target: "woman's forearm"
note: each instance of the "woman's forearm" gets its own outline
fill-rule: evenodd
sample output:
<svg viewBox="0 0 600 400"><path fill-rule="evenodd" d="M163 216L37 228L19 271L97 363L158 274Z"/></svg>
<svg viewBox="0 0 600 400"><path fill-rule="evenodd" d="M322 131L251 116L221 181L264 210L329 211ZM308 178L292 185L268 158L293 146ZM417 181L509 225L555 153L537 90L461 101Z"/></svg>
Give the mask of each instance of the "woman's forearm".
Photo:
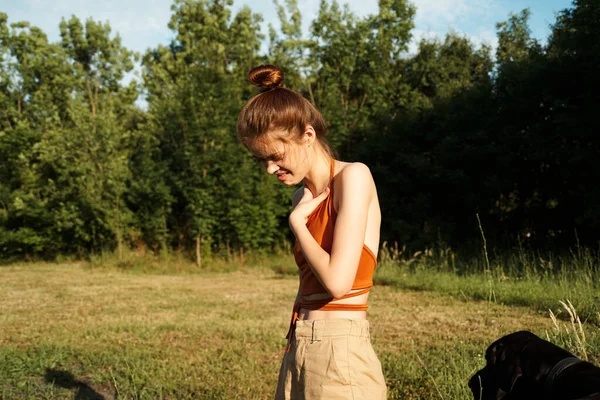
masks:
<svg viewBox="0 0 600 400"><path fill-rule="evenodd" d="M335 279L336 273L335 269L331 264L330 254L325 251L316 241L306 226L304 221L296 221L290 218L290 226L298 241L305 258L310 266L313 272L317 277L325 289L335 298L340 297L347 293L350 289L343 286L339 279Z"/></svg>

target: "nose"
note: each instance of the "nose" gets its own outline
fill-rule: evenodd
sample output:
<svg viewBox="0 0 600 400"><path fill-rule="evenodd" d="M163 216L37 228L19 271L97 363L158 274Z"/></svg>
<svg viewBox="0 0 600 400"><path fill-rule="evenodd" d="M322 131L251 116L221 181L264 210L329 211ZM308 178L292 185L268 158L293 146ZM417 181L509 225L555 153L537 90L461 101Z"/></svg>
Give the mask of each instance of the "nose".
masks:
<svg viewBox="0 0 600 400"><path fill-rule="evenodd" d="M269 160L265 162L267 163L266 164L267 172L270 174L274 174L279 168L273 161Z"/></svg>

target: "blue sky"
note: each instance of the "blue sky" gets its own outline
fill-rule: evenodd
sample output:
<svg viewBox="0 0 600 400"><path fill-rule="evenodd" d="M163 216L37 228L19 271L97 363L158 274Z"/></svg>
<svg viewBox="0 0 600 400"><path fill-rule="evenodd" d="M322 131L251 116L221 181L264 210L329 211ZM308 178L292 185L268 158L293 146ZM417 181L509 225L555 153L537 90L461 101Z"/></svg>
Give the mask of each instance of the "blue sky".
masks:
<svg viewBox="0 0 600 400"><path fill-rule="evenodd" d="M141 52L160 43L167 44L173 35L166 26L170 17L172 0L4 0L0 0L0 11L8 13L9 22L27 21L41 28L49 37L50 41L57 41L59 37L58 25L62 17L69 17L73 14L84 20L91 17L97 20L109 22L114 32L119 33L125 46L132 50ZM572 0L412 0L417 10L413 34L415 38L437 36L441 37L451 29L461 34L468 35L477 45L484 42L495 46L496 41L495 23L506 20L510 12L517 12L528 7L533 13L530 24L533 36L543 42L546 40L557 12L571 6ZM254 11L262 14L265 20L264 29L265 34L269 22L277 26L277 19L272 0L234 0L234 12L246 4ZM348 3L352 11L359 15L365 15L377 12L377 0L341 0L340 3ZM304 33L308 36L308 27L310 22L317 13L320 0L299 0L303 18Z"/></svg>

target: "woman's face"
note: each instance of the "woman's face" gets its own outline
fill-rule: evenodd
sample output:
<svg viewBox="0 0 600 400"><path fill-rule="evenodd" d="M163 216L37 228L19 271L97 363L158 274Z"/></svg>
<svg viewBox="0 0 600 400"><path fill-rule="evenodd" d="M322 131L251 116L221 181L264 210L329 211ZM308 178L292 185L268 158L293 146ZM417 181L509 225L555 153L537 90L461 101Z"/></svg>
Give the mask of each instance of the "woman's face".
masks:
<svg viewBox="0 0 600 400"><path fill-rule="evenodd" d="M264 136L270 139L263 139L250 149L256 159L262 162L269 174L276 175L280 182L287 186L294 186L298 184L303 180L307 173L310 165L310 156L307 144L303 143L299 143L293 140L284 142L275 135L267 135Z"/></svg>

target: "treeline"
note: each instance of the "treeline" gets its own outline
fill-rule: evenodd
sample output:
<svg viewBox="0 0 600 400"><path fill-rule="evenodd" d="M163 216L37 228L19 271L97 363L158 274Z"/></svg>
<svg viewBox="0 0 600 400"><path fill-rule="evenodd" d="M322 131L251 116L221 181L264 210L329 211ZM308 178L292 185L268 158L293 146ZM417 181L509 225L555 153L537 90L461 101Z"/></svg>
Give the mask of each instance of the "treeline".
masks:
<svg viewBox="0 0 600 400"><path fill-rule="evenodd" d="M278 4L281 30L270 27L268 38L261 34L262 17L245 7L233 16L231 0L175 0L169 25L174 37L171 43L147 50L141 57L125 48L107 24L71 17L60 22L61 41L50 43L43 31L25 22L9 23L7 14L0 15L0 256L51 258L63 253L84 257L96 252L130 247L155 251L180 251L199 261L212 252L266 250L288 246L290 238L286 217L290 208L290 190L268 176L238 143L235 136L236 119L243 104L256 92L246 79L249 68L267 62L283 67L287 86L302 93L324 113L333 146L342 159L363 161L370 166L377 184L383 213L382 239L417 249L441 242L459 249L479 241L478 214L488 237L497 246L509 246L524 239L536 246L568 246L577 240L594 244L600 232L600 170L595 165L600 156L597 111L600 101L600 5L596 0L578 0L559 14L546 45L530 37L527 9L497 25L499 43L495 55L489 46L478 47L464 37L449 33L443 40L421 40L416 54L407 54L416 8L406 0L379 0L379 14L360 18L335 2L323 0L308 39L302 37L300 12L296 0ZM142 83L123 84L123 78L141 60ZM266 56L260 52L262 42L269 46ZM148 107L135 105L142 95Z"/></svg>

